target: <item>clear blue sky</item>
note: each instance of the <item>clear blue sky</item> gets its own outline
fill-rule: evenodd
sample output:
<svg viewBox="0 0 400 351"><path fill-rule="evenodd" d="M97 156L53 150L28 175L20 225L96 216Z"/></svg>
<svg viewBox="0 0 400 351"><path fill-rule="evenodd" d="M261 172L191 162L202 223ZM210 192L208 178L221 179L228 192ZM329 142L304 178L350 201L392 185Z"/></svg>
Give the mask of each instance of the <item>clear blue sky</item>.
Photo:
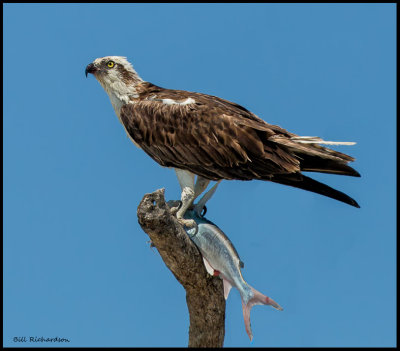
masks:
<svg viewBox="0 0 400 351"><path fill-rule="evenodd" d="M187 346L189 322L184 290L162 262L156 250L149 249L148 238L137 223L136 208L144 194L165 186L167 199L179 198L179 186L173 170L162 168L129 141L114 112L106 94L94 77L84 78L85 66L96 58L109 55L127 56L143 79L164 87L209 93L241 104L265 120L300 135L320 136L327 140L356 141L356 146L335 148L357 157L354 165L363 178L315 174L311 176L349 194L359 202L361 209L301 190L265 182L224 181L209 204L207 218L218 224L232 240L245 264L243 275L247 282L285 307L283 313L261 305L253 308L251 318L254 337L252 344L246 335L238 290L233 290L227 302L225 346L394 346L396 342L396 250L395 223L396 197L395 4L108 4L94 5L4 4L4 82L4 144L4 211L4 346L51 346L44 343L14 343L13 337L61 337L70 339L68 346Z"/></svg>

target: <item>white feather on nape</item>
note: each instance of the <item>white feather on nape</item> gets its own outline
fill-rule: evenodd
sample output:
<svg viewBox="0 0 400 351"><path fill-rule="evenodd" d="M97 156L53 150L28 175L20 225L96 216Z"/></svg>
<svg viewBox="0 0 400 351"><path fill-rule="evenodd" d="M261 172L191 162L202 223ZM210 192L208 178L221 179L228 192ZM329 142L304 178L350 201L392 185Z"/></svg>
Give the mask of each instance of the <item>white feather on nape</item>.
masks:
<svg viewBox="0 0 400 351"><path fill-rule="evenodd" d="M357 143L355 142L340 142L330 141L326 141L321 138L317 137L303 136L295 136L297 137L293 137L289 140L291 140L298 143L311 144L317 144L336 145L354 145Z"/></svg>

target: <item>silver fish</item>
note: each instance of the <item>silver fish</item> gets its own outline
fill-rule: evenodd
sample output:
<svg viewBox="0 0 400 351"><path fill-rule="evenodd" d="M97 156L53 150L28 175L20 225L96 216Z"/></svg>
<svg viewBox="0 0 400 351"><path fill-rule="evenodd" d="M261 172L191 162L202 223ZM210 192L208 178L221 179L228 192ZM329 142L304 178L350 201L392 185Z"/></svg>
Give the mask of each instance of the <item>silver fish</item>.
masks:
<svg viewBox="0 0 400 351"><path fill-rule="evenodd" d="M201 215L202 210L206 201L202 199L195 208L186 212L183 218L195 220L198 228L187 228L186 232L199 249L203 257L204 264L209 274L223 278L224 294L225 299L227 299L232 286L237 288L241 296L245 329L251 341L253 337L250 322L250 311L253 306L258 304L269 305L278 310L283 310L282 307L273 300L253 288L245 282L241 273L241 269L244 265L231 241L229 239L219 227Z"/></svg>

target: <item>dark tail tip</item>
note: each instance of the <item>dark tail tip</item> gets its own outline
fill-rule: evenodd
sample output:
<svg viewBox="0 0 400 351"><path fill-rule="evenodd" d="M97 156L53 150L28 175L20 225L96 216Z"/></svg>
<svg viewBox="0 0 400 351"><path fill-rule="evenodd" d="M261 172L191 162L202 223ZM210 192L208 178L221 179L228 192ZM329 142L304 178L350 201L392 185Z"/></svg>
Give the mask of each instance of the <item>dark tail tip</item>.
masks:
<svg viewBox="0 0 400 351"><path fill-rule="evenodd" d="M287 185L299 188L305 190L320 194L321 195L329 197L347 204L355 207L360 208L359 204L352 198L344 193L332 188L325 184L319 182L313 179L303 175L301 179L297 179L286 178L283 176L280 178L273 178L271 181L281 184Z"/></svg>

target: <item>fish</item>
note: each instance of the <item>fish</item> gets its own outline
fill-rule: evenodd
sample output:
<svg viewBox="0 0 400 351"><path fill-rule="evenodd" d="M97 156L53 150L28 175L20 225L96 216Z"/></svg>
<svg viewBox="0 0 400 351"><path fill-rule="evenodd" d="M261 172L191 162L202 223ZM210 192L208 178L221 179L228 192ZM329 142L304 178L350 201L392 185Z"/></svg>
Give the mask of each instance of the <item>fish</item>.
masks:
<svg viewBox="0 0 400 351"><path fill-rule="evenodd" d="M241 261L238 253L234 246L227 236L217 225L205 218L202 214L204 205L200 204L200 209L198 206L186 211L184 218L194 220L197 226L194 228L184 228L190 238L198 248L202 255L204 263L208 273L214 276L218 276L223 280L224 296L226 300L232 287L237 288L241 297L244 321L246 332L252 342L253 337L250 320L250 311L253 306L258 304L271 306L277 310L284 310L281 306L273 300L250 286L243 278L241 271L245 264Z"/></svg>

